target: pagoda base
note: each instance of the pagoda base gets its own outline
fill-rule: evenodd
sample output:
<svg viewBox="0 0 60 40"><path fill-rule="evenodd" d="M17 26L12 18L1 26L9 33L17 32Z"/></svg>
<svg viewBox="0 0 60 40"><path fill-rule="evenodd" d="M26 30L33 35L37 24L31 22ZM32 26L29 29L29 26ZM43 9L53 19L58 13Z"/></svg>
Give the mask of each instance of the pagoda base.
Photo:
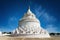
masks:
<svg viewBox="0 0 60 40"><path fill-rule="evenodd" d="M46 34L17 34L19 35L15 35L15 36L23 38L50 38L50 36Z"/></svg>

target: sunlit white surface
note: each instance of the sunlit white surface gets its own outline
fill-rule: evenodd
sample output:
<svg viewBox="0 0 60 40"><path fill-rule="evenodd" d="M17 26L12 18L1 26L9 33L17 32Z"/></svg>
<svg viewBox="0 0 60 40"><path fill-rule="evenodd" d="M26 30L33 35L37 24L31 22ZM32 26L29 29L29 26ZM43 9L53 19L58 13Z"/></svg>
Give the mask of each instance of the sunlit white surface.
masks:
<svg viewBox="0 0 60 40"><path fill-rule="evenodd" d="M26 14L20 19L18 24L18 28L15 28L17 29L13 31L13 35L17 35L23 37L28 37L32 38L30 37L42 38L46 38L50 37L49 33L41 27L40 22L36 17L30 10L30 7L27 12L28 13L24 13Z"/></svg>

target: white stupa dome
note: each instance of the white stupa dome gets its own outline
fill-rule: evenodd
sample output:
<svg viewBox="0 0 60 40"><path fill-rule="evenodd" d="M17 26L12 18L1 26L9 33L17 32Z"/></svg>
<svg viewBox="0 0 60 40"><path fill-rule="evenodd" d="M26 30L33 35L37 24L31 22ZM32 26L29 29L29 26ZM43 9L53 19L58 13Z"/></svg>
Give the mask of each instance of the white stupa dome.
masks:
<svg viewBox="0 0 60 40"><path fill-rule="evenodd" d="M40 26L40 21L36 18L35 14L30 11L30 7L27 12L26 14L25 12L25 16L24 14L23 18L20 19L18 24L18 28L15 28L17 29L13 32L16 36L17 35L24 37L31 37L29 38L34 37L41 38L50 37L49 33Z"/></svg>

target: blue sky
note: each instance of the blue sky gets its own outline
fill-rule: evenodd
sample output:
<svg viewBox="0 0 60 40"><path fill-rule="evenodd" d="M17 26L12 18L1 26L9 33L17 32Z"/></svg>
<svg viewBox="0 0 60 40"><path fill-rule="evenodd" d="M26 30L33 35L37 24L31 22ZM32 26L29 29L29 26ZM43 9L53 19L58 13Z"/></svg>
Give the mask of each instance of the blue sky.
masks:
<svg viewBox="0 0 60 40"><path fill-rule="evenodd" d="M18 27L18 23L19 19L23 17L24 13L26 13L28 9L29 5L30 7L31 11L35 14L38 19L40 20L41 26L42 27L48 31L51 32L60 32L60 1L58 0L0 0L0 31L6 31L7 32L12 31Z"/></svg>

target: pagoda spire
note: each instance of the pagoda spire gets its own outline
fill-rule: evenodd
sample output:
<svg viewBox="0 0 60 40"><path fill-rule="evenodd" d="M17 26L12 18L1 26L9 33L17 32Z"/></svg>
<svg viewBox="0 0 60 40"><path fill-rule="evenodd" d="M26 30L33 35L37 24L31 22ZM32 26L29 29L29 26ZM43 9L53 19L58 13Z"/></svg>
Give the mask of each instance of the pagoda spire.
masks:
<svg viewBox="0 0 60 40"><path fill-rule="evenodd" d="M29 8L27 9L30 9L30 5Z"/></svg>
<svg viewBox="0 0 60 40"><path fill-rule="evenodd" d="M30 9L30 5L28 8L28 12L27 10L28 13L32 13Z"/></svg>
<svg viewBox="0 0 60 40"><path fill-rule="evenodd" d="M28 8L28 12L30 12L30 5Z"/></svg>

